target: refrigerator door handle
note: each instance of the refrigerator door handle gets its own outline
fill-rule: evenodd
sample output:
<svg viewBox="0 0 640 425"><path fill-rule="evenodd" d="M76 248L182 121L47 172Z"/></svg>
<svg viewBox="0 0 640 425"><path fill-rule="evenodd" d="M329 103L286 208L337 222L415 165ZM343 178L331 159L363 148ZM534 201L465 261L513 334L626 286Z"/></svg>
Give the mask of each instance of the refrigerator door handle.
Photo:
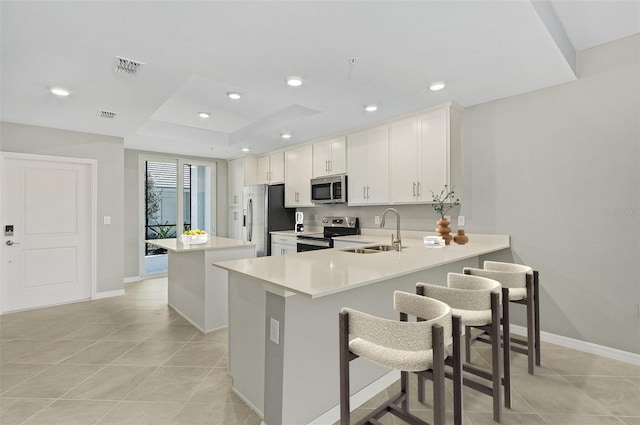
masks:
<svg viewBox="0 0 640 425"><path fill-rule="evenodd" d="M252 199L248 199L247 220L247 241L251 242L252 241L253 219L253 204Z"/></svg>

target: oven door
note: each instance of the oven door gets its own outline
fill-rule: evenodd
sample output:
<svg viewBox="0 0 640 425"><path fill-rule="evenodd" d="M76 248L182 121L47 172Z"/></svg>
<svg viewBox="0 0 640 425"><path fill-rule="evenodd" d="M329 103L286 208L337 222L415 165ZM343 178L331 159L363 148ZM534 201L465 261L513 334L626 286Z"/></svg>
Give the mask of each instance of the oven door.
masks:
<svg viewBox="0 0 640 425"><path fill-rule="evenodd" d="M311 251L315 250L328 249L332 247L332 239L308 238L297 237L297 252L302 252Z"/></svg>

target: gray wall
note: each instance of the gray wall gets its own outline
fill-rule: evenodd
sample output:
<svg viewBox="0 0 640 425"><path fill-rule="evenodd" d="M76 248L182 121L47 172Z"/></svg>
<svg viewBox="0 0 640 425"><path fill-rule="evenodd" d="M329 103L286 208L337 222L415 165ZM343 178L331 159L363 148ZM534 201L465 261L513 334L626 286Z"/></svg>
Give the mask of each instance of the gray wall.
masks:
<svg viewBox="0 0 640 425"><path fill-rule="evenodd" d="M123 157L124 147L122 138L2 122L0 126L0 150L9 152L96 159L98 164L97 169L98 178L97 217L97 293L123 289L123 258L122 254L124 221L123 186ZM102 216L111 216L111 225L103 225Z"/></svg>
<svg viewBox="0 0 640 425"><path fill-rule="evenodd" d="M216 202L215 223L217 236L226 236L228 231L227 209L228 195L227 161L219 159L184 156L144 151L124 149L124 203L125 207L124 248L124 276L128 278L135 278L139 276L139 227L140 223L139 208L139 197L144 195L139 193L139 155L147 155L160 158L177 158L216 162Z"/></svg>

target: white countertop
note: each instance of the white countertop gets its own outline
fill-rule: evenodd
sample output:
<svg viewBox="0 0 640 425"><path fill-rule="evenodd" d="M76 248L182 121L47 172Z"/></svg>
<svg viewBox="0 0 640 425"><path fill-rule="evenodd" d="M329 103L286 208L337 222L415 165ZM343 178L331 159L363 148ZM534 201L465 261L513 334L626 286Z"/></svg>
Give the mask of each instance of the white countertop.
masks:
<svg viewBox="0 0 640 425"><path fill-rule="evenodd" d="M183 244L178 238L168 239L164 239L146 240L146 242L168 250L174 252L202 251L203 250L215 250L230 249L248 246L255 246L255 243L241 240L232 239L221 237L211 236L207 242L202 244Z"/></svg>
<svg viewBox="0 0 640 425"><path fill-rule="evenodd" d="M275 235L290 236L305 235L323 235L323 227L316 227L310 226L305 228L304 232L297 233L293 230L277 231L273 231L269 233Z"/></svg>
<svg viewBox="0 0 640 425"><path fill-rule="evenodd" d="M222 262L213 264L229 271L240 273L258 279L271 286L314 298L325 296L384 280L457 261L508 248L510 244L508 235L492 235L468 234L469 242L465 245L452 244L443 248L425 248L421 239L403 239L403 246L407 247L400 252L391 251L368 254L360 254L345 252L340 248L311 251L292 254ZM371 235L344 237L364 241L371 241L377 244L389 244L389 238Z"/></svg>

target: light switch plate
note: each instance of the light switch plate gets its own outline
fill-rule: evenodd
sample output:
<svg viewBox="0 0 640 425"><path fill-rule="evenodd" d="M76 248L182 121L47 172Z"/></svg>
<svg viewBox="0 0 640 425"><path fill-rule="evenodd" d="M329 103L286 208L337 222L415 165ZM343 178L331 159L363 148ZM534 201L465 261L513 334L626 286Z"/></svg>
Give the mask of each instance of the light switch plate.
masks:
<svg viewBox="0 0 640 425"><path fill-rule="evenodd" d="M104 216L103 219L103 223L106 225L110 225L111 223L111 217L109 216Z"/></svg>
<svg viewBox="0 0 640 425"><path fill-rule="evenodd" d="M270 340L276 344L279 344L279 321L273 318L270 318Z"/></svg>
<svg viewBox="0 0 640 425"><path fill-rule="evenodd" d="M380 216L375 216L374 219L374 224L375 224L379 225L380 223Z"/></svg>
<svg viewBox="0 0 640 425"><path fill-rule="evenodd" d="M461 215L459 216L458 217L458 226L462 227L463 226L465 225L465 216Z"/></svg>

